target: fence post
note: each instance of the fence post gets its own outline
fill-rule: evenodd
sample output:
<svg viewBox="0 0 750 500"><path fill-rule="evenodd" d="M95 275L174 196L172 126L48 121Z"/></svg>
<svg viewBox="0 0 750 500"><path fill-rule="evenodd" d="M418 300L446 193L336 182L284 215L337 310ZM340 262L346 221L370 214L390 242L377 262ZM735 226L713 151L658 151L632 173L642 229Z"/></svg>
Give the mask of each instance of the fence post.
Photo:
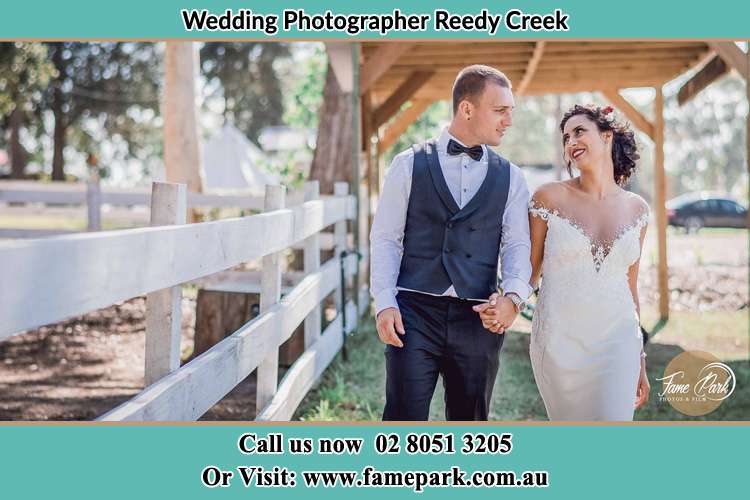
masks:
<svg viewBox="0 0 750 500"><path fill-rule="evenodd" d="M87 228L88 231L101 231L101 189L99 175L92 170L87 181L86 201L87 205L87 215L88 219Z"/></svg>
<svg viewBox="0 0 750 500"><path fill-rule="evenodd" d="M319 272L320 267L320 232L310 236L304 240L304 265L303 269L306 276L311 273ZM319 301L318 305L314 307L304 321L304 346L306 350L317 341L321 333L321 307ZM319 181L307 181L304 186L304 202L315 201L320 198L319 185ZM320 301L324 298L320 296Z"/></svg>
<svg viewBox="0 0 750 500"><path fill-rule="evenodd" d="M357 305L358 315L363 306L362 301L367 299L362 292L369 287L369 269L370 265L369 248L369 231L371 202L366 186L360 184L358 193L359 197L359 218L357 222L357 229L359 236L357 250L363 258L359 263L359 270L354 293L353 293Z"/></svg>
<svg viewBox="0 0 750 500"><path fill-rule="evenodd" d="M146 305L145 385L148 386L180 367L181 313L182 288L178 285L147 294ZM187 209L187 193L185 184L153 182L152 186L150 226L159 226L186 223Z"/></svg>
<svg viewBox="0 0 750 500"><path fill-rule="evenodd" d="M260 315L279 302L281 293L281 251L262 257L261 293L260 298ZM259 365L257 369L256 396L256 414L260 414L265 406L271 401L277 389L278 377L278 344L272 351ZM285 208L285 200L286 190L285 186L266 185L264 211L269 212Z"/></svg>
<svg viewBox="0 0 750 500"><path fill-rule="evenodd" d="M341 253L348 247L347 236L347 218L346 218L339 221L334 224L334 258L339 260ZM347 182L336 182L334 185L334 195L338 197L347 197L349 192L349 186ZM346 304L342 304L341 291L341 285L339 285L335 294L335 302L337 311L341 312ZM344 282L347 283L349 282L344 275Z"/></svg>

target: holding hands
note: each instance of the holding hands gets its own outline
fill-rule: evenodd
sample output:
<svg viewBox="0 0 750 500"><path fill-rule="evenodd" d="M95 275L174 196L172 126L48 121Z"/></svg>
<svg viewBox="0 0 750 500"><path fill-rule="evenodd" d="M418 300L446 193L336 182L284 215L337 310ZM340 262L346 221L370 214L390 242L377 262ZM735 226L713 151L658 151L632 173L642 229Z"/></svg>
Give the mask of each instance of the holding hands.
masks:
<svg viewBox="0 0 750 500"><path fill-rule="evenodd" d="M473 310L479 313L484 328L494 333L504 334L505 330L512 325L518 312L516 307L509 297L494 293L489 298L488 302L473 307Z"/></svg>

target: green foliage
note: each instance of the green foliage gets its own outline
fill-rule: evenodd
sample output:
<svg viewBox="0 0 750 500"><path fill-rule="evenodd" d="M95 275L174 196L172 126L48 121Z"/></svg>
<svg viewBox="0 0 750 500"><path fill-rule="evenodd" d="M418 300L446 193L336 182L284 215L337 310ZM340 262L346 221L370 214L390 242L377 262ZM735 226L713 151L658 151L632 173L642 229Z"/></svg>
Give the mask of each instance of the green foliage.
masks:
<svg viewBox="0 0 750 500"><path fill-rule="evenodd" d="M422 142L436 136L440 133L440 129L441 125L447 125L451 118L450 106L448 102L440 100L435 102L424 111L407 129L398 139L385 155L385 160L389 163L395 155L409 148L414 144ZM409 102L402 109L408 109Z"/></svg>
<svg viewBox="0 0 750 500"><path fill-rule="evenodd" d="M327 68L327 58L322 44L314 44L310 47L299 47L297 57L302 59L289 79L288 86L285 90L284 123L291 126L312 129L317 127Z"/></svg>
<svg viewBox="0 0 750 500"><path fill-rule="evenodd" d="M303 168L301 168L301 164L305 161L301 152L288 151L278 153L271 159L264 159L259 162L257 166L262 169L275 174L279 177L280 182L285 185L290 189L302 189L306 179Z"/></svg>
<svg viewBox="0 0 750 500"><path fill-rule="evenodd" d="M731 74L706 89L685 105L679 108L675 97L668 98L665 105L665 165L672 181L673 195L696 190L714 190L747 199L746 154L746 115L748 111L744 84L740 77Z"/></svg>
<svg viewBox="0 0 750 500"><path fill-rule="evenodd" d="M57 72L45 94L44 109L52 112L57 126L65 130L61 140L80 152L102 157L109 163L116 158L122 160L137 158L141 159L161 153L161 140L155 119L159 112L159 99L162 76L162 55L156 44L128 42L104 43L57 42L48 44L49 57Z"/></svg>
<svg viewBox="0 0 750 500"><path fill-rule="evenodd" d="M11 42L13 43L0 43L0 117L8 114L19 105L25 108L38 101L41 97L41 92L55 73L54 68L48 60L46 47L39 43Z"/></svg>
<svg viewBox="0 0 750 500"><path fill-rule="evenodd" d="M204 44L200 51L201 69L208 85L214 89L212 97L223 98L225 118L256 143L261 130L267 126L282 125L283 105L282 85L278 72L279 64L290 57L289 45L284 43L236 42L212 42Z"/></svg>

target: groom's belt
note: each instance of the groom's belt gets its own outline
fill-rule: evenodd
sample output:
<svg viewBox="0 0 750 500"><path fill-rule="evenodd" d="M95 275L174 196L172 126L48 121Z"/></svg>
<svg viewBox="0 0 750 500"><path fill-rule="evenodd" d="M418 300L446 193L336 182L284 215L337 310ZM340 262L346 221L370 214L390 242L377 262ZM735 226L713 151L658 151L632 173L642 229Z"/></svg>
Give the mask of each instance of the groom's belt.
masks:
<svg viewBox="0 0 750 500"><path fill-rule="evenodd" d="M435 300L438 301L456 304L469 305L469 304L473 305L477 303L486 302L488 299L471 299L463 298L447 295L440 295L414 290L399 289L397 296L402 294L419 299Z"/></svg>

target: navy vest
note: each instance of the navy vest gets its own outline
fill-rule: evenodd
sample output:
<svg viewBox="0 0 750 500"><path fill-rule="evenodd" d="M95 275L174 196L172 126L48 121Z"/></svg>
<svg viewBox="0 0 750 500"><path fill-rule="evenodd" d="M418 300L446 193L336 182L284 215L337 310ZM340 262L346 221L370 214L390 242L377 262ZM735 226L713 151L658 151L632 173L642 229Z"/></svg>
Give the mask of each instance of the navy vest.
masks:
<svg viewBox="0 0 750 500"><path fill-rule="evenodd" d="M443 176L434 140L421 145L415 145L412 180L406 219L402 260L397 283L399 287L440 295L453 285L459 298L484 299L497 290L497 268L502 229L502 219L509 191L510 175L510 163L488 148L488 168L486 177L474 197L461 210L456 203Z"/></svg>

